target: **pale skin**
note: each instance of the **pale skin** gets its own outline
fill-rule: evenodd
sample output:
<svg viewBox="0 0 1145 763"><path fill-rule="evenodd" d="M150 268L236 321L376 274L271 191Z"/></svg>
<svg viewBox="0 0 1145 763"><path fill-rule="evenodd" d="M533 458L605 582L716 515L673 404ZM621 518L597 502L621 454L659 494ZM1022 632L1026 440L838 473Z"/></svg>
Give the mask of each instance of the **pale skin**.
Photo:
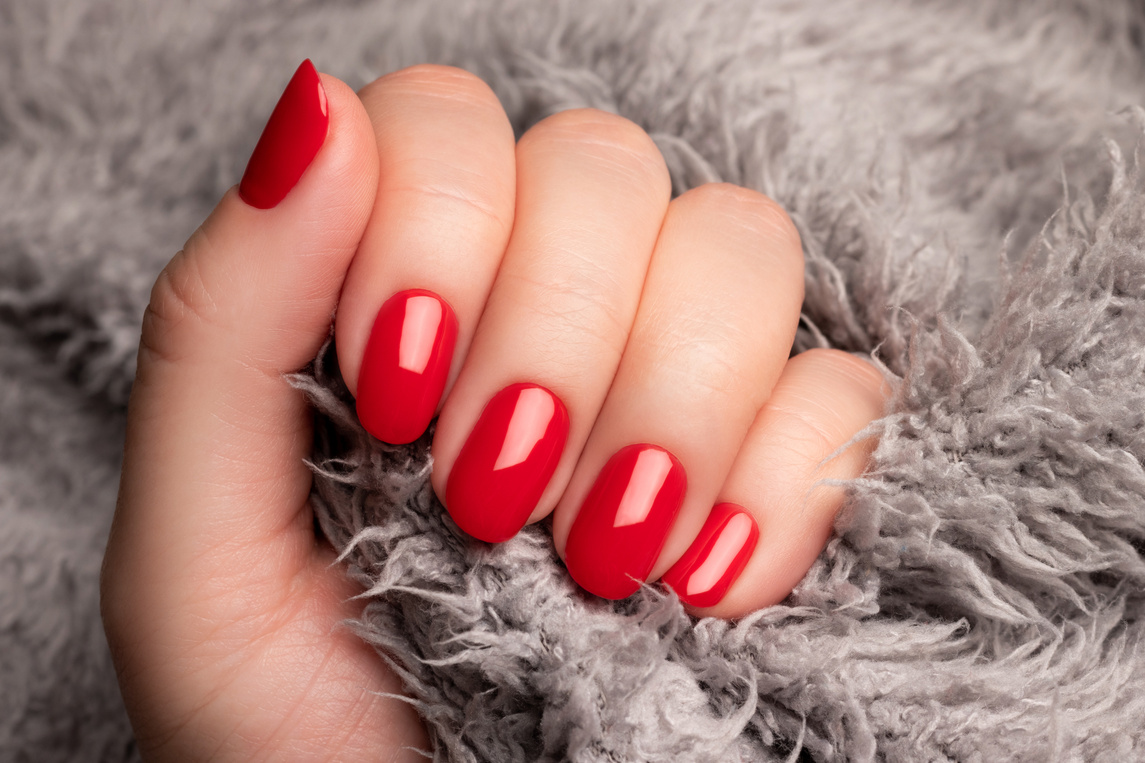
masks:
<svg viewBox="0 0 1145 763"><path fill-rule="evenodd" d="M675 453L688 472L688 492L649 581L657 580L688 548L715 502L732 501L748 509L760 528L760 541L743 573L718 605L692 614L733 618L783 600L805 574L831 533L843 492L817 482L861 475L873 443L860 440L825 461L882 412L889 388L873 364L839 351L815 350L787 359L802 300L802 253L797 230L777 203L751 190L712 183L671 199L668 171L654 143L638 126L612 114L581 108L539 122L518 143L494 93L475 76L449 67L417 66L387 75L357 93L323 74L330 118L326 141L293 190L273 209L253 209L232 189L160 275L144 320L119 499L102 577L102 610L126 705L145 760L420 760L430 743L414 710L396 697L402 686L375 653L338 624L360 612L356 588L333 563L334 551L313 537L306 458L311 443L306 403L282 378L315 356L334 313L339 365L353 392L373 317L387 297L406 288L434 289L457 313L460 333L433 443L433 488L442 496L450 469L485 402L504 385L527 378L559 393L570 411L569 445L530 521L549 520L559 554L584 496L608 455L632 442L657 442Z"/></svg>

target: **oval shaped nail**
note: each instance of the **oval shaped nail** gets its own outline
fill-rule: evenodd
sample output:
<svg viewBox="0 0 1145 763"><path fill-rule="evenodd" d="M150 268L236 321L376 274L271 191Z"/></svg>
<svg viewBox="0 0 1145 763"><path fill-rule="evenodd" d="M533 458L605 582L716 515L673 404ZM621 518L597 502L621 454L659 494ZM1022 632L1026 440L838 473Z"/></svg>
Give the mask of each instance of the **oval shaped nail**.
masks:
<svg viewBox="0 0 1145 763"><path fill-rule="evenodd" d="M413 289L397 293L383 304L374 322L363 359L358 382L356 408L361 423L374 437L387 443L402 444L414 441L427 429L439 403L448 377L458 331L458 321L451 307L439 296L427 290Z"/></svg>
<svg viewBox="0 0 1145 763"><path fill-rule="evenodd" d="M500 542L517 535L535 509L560 460L569 430L569 417L563 402L548 389L532 383L517 383L500 390L487 404L454 463L447 482L445 506L458 526L468 534L488 542Z"/></svg>
<svg viewBox="0 0 1145 763"><path fill-rule="evenodd" d="M684 603L696 608L712 607L721 602L728 590L742 572L756 547L759 535L758 527L753 517L741 506L731 503L720 503L713 508L699 534L684 554L663 577L662 582L673 590Z"/></svg>
<svg viewBox="0 0 1145 763"><path fill-rule="evenodd" d="M570 531L565 550L565 563L574 580L589 592L608 599L622 599L634 593L651 572L683 501L687 484L685 470L676 457L661 447L649 444L634 444L621 449L604 466L583 503Z"/></svg>

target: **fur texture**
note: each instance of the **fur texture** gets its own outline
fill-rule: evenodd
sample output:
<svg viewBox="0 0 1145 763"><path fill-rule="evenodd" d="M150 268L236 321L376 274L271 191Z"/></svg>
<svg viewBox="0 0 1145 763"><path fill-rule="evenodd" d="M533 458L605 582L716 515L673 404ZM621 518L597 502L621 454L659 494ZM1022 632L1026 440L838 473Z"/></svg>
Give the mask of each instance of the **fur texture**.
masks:
<svg viewBox="0 0 1145 763"><path fill-rule="evenodd" d="M314 502L323 529L372 598L358 631L398 665L437 742L439 759L470 761L565 760L1145 760L1145 177L1135 155L1145 124L1144 9L1129 0L914 0L640 1L423 0L419 3L216 0L161 5L115 0L0 0L0 579L0 758L18 760L122 760L135 756L98 623L95 577L114 498L123 416L141 313L155 274L240 172L286 76L304 56L357 87L386 72L421 60L466 66L492 83L519 133L548 113L584 105L620 112L650 131L667 159L677 191L714 179L750 185L780 200L799 226L807 253L807 293L797 345L874 351L900 383L868 476L854 484L830 545L789 601L734 623L689 620L674 599L650 588L615 606L577 593L538 526L496 548L468 540L453 527L428 488L427 440L391 449L364 436L328 349L294 380L318 408Z"/></svg>

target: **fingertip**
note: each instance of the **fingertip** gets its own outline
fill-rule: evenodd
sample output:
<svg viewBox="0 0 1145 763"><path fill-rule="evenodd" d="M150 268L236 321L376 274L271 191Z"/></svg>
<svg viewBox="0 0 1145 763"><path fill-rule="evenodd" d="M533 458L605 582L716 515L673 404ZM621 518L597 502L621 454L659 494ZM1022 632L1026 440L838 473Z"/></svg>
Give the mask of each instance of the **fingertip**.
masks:
<svg viewBox="0 0 1145 763"><path fill-rule="evenodd" d="M329 184L337 186L361 227L357 230L359 238L372 208L377 190L379 170L378 151L369 116L354 90L341 80L329 74L318 73L328 106L330 127L326 143L316 161L322 160Z"/></svg>
<svg viewBox="0 0 1145 763"><path fill-rule="evenodd" d="M238 196L249 206L259 210L272 210L293 196L306 195L316 187L329 186L340 194L360 195L368 191L371 205L377 174L376 147L372 138L367 114L353 90L336 77L318 72L308 58L297 69L276 104L253 151L238 188Z"/></svg>
<svg viewBox="0 0 1145 763"><path fill-rule="evenodd" d="M661 581L675 592L680 599L690 610L699 611L716 607L724 598L730 587L737 581L756 548L759 536L759 527L751 513L741 506L724 502L713 507L699 534L682 557L664 575Z"/></svg>
<svg viewBox="0 0 1145 763"><path fill-rule="evenodd" d="M372 206L378 177L377 148L372 135L369 118L354 91L337 77L318 72L308 58L298 67L272 111L234 193L226 194L202 227L215 228L236 214L249 225L259 216L278 221L328 220L331 213L349 213L357 220L358 236Z"/></svg>
<svg viewBox="0 0 1145 763"><path fill-rule="evenodd" d="M789 360L770 398L753 424L721 493L721 499L739 504L755 521L759 534L752 550L731 583L724 585L722 597L703 592L709 582L719 579L715 567L690 587L700 594L690 593L688 584L707 557L725 560L711 564L733 570L730 535L722 555L714 552L718 530L729 523L716 510L680 562L665 577L665 582L676 591L689 613L699 617L737 618L784 600L807 573L831 537L836 516L846 496L842 483L862 476L877 440L863 431L884 414L893 389L891 377L863 357L832 349L816 349L801 354Z"/></svg>
<svg viewBox="0 0 1145 763"><path fill-rule="evenodd" d="M295 185L312 161L325 140L329 122L326 98L317 73L311 61L307 58L296 70L278 100L258 140L239 185L239 196L249 205L257 209L269 209L277 206Z"/></svg>
<svg viewBox="0 0 1145 763"><path fill-rule="evenodd" d="M368 117L353 91L337 78L318 73L308 61L297 69L269 120L240 183L230 189L164 272L152 293L153 319L144 323L143 343L164 357L201 358L214 364L236 360L274 374L295 370L308 362L326 337L344 277L372 209L377 183L377 151Z"/></svg>

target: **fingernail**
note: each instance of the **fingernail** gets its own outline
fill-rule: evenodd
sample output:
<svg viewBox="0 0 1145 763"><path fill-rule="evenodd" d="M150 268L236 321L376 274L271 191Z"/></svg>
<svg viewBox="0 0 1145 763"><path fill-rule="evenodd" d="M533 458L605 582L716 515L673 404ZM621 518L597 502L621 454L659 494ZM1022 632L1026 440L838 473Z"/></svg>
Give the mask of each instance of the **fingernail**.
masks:
<svg viewBox="0 0 1145 763"><path fill-rule="evenodd" d="M574 580L589 592L608 599L622 599L634 593L652 570L683 500L687 482L684 468L672 454L662 448L648 444L634 444L621 449L605 465L581 507L570 531L565 552L565 563Z"/></svg>
<svg viewBox="0 0 1145 763"><path fill-rule="evenodd" d="M489 542L500 542L515 536L528 520L545 490L559 462L568 435L569 419L565 406L552 392L536 384L518 383L501 390L487 404L452 468L446 488L446 507L459 527L471 536Z"/></svg>
<svg viewBox="0 0 1145 763"><path fill-rule="evenodd" d="M394 444L408 443L417 439L427 428L441 398L448 377L458 330L458 323L452 308L440 297L430 291L415 289L397 293L385 302L378 313L369 337L359 376L356 405L359 419L368 432L381 441Z"/></svg>
<svg viewBox="0 0 1145 763"><path fill-rule="evenodd" d="M720 503L713 508L698 536L685 553L662 578L662 582L673 590L684 603L696 608L712 607L719 603L743 570L755 549L760 533L754 518L741 506L730 503Z"/></svg>
<svg viewBox="0 0 1145 763"><path fill-rule="evenodd" d="M329 119L326 96L317 71L308 58L299 66L276 105L251 156L239 187L239 194L247 204L260 209L272 208L281 202L298 181L317 153L326 138Z"/></svg>

